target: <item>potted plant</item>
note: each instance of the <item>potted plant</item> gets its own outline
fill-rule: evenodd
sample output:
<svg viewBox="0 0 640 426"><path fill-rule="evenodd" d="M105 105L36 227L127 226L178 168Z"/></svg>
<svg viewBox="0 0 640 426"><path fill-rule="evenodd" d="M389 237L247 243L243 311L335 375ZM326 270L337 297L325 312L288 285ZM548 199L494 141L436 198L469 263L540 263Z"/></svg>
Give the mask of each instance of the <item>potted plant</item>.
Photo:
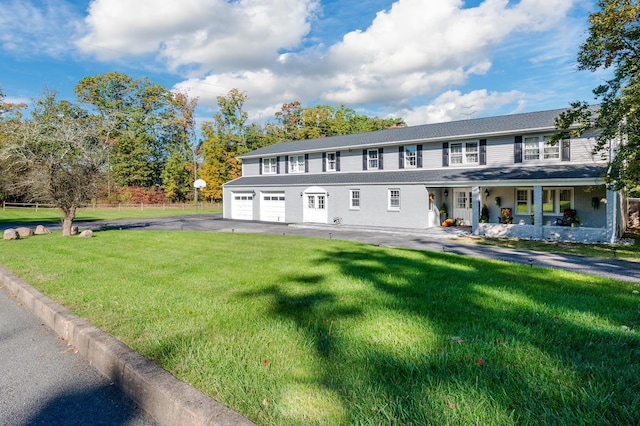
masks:
<svg viewBox="0 0 640 426"><path fill-rule="evenodd" d="M497 196L496 198L495 196L495 204L499 207L501 207L501 197Z"/></svg>
<svg viewBox="0 0 640 426"><path fill-rule="evenodd" d="M483 223L488 223L489 219L489 210L487 206L485 205L483 205L481 211L480 218L480 222Z"/></svg>
<svg viewBox="0 0 640 426"><path fill-rule="evenodd" d="M439 210L440 214L440 220L443 221L447 218L448 210L446 203L443 202Z"/></svg>

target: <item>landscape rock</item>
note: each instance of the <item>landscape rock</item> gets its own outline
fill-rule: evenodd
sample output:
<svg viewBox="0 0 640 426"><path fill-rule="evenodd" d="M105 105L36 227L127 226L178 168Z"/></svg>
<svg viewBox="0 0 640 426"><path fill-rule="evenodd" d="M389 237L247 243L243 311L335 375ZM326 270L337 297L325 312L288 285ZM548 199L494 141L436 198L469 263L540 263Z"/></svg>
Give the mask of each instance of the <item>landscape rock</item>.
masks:
<svg viewBox="0 0 640 426"><path fill-rule="evenodd" d="M71 229L71 235L77 235L79 230L77 226L72 226Z"/></svg>
<svg viewBox="0 0 640 426"><path fill-rule="evenodd" d="M91 230L83 230L79 235L79 237L84 238L89 238L93 237L93 231Z"/></svg>
<svg viewBox="0 0 640 426"><path fill-rule="evenodd" d="M46 235L51 233L51 231L49 229L42 225L38 225L35 230L35 235Z"/></svg>
<svg viewBox="0 0 640 426"><path fill-rule="evenodd" d="M34 235L34 231L30 228L26 227L17 227L16 230L21 238L33 236Z"/></svg>
<svg viewBox="0 0 640 426"><path fill-rule="evenodd" d="M4 231L3 239L6 240L16 240L20 238L20 236L16 229L10 228Z"/></svg>

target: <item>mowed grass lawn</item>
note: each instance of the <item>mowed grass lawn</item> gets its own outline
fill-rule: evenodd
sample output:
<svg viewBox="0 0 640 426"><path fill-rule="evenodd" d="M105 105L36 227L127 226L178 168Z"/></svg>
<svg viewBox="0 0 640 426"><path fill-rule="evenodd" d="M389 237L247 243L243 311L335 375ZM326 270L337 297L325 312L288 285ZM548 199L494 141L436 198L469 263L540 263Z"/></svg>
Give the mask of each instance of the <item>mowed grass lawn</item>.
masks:
<svg viewBox="0 0 640 426"><path fill-rule="evenodd" d="M56 234L0 243L0 262L48 295L121 340L188 383L262 425L380 425L473 424L481 425L566 424L637 424L640 416L640 295L634 293L638 285L534 267L484 261L445 253L385 248L345 241L277 236L187 232L105 231L90 239L64 238Z"/></svg>

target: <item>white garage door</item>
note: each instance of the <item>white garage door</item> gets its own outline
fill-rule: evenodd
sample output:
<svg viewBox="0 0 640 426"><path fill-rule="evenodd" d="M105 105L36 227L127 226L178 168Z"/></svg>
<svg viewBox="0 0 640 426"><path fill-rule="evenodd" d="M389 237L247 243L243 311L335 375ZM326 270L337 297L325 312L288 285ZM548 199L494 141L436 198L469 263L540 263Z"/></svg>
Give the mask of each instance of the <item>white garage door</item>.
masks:
<svg viewBox="0 0 640 426"><path fill-rule="evenodd" d="M263 194L262 196L260 210L260 217L262 221L279 222L285 222L285 197L284 193L270 193L268 194Z"/></svg>
<svg viewBox="0 0 640 426"><path fill-rule="evenodd" d="M239 193L233 194L233 198L231 216L232 219L243 220L253 220L253 195L245 193L246 194Z"/></svg>

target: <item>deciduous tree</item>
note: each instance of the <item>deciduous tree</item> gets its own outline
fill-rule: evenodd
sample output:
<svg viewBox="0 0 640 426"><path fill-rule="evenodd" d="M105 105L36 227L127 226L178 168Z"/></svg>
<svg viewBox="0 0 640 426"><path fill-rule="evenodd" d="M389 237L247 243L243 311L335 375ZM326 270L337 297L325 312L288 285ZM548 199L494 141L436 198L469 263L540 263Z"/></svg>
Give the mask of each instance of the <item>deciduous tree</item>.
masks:
<svg viewBox="0 0 640 426"><path fill-rule="evenodd" d="M107 156L109 145L109 122L91 114L78 106L65 101L58 101L56 92L47 91L35 102L31 119L23 121L15 130L8 145L3 148L1 157L8 160L9 168L21 172L21 178L13 182L14 186L27 192L33 200L54 204L63 211L62 226L63 235L70 235L77 208L90 201L96 192Z"/></svg>
<svg viewBox="0 0 640 426"><path fill-rule="evenodd" d="M600 9L590 15L589 36L578 51L578 69L587 71L610 70L613 76L594 89L593 93L600 102L599 108L593 109L585 102L573 102L570 109L558 118L557 126L561 133L569 131L574 126L578 126L570 132L578 136L588 128L594 127L601 130L594 152L611 156L606 179L611 188L624 191L633 196L640 196L640 5L637 1L625 0L600 0L597 4ZM621 143L616 151L609 153L610 141L620 138Z"/></svg>

